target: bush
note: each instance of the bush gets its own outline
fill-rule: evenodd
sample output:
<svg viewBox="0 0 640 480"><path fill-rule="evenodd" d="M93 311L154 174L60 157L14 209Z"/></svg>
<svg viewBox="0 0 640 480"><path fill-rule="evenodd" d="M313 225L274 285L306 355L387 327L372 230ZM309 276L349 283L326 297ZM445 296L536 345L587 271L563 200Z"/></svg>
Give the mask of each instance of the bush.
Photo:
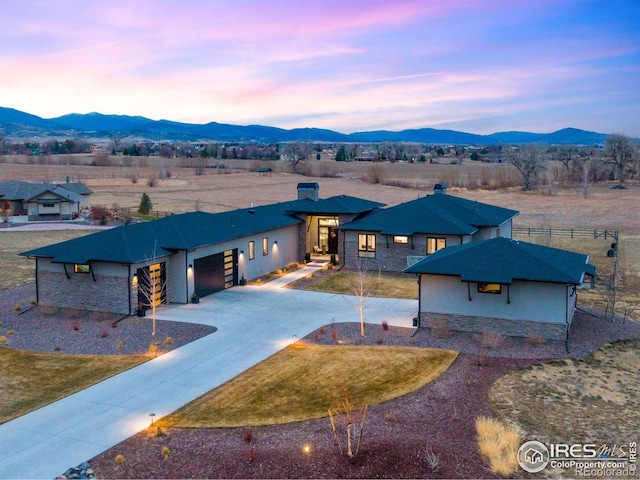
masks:
<svg viewBox="0 0 640 480"><path fill-rule="evenodd" d="M381 326L382 324L382 328L384 331L388 331L389 329L389 325L387 321L385 320L383 320Z"/></svg>
<svg viewBox="0 0 640 480"><path fill-rule="evenodd" d="M108 336L108 332L104 329L101 329L99 334L100 336L100 338L106 338Z"/></svg>
<svg viewBox="0 0 640 480"><path fill-rule="evenodd" d="M162 446L161 454L165 460L168 458L171 452L169 448L165 446L163 448Z"/></svg>
<svg viewBox="0 0 640 480"><path fill-rule="evenodd" d="M157 351L158 349L156 345L155 344L151 344L148 351L149 355L155 356L157 355Z"/></svg>
<svg viewBox="0 0 640 480"><path fill-rule="evenodd" d="M498 347L504 340L504 336L500 334L492 332L485 332L480 335L475 335L475 337L480 343L483 348L488 349L494 349Z"/></svg>
<svg viewBox="0 0 640 480"><path fill-rule="evenodd" d="M7 338L3 335L1 336L0 337L0 344L5 344L7 342Z"/></svg>
<svg viewBox="0 0 640 480"><path fill-rule="evenodd" d="M71 323L71 326L74 331L78 331L80 326L79 322L77 321L75 321Z"/></svg>
<svg viewBox="0 0 640 480"><path fill-rule="evenodd" d="M367 172L367 177L370 183L377 184L383 184L386 178L386 173L383 165L378 163L373 163L369 168Z"/></svg>
<svg viewBox="0 0 640 480"><path fill-rule="evenodd" d="M116 346L117 349L120 350L124 348L123 342L121 341L119 341Z"/></svg>
<svg viewBox="0 0 640 480"><path fill-rule="evenodd" d="M125 461L125 459L123 455L119 454L117 454L114 460L117 466L121 466L124 465Z"/></svg>
<svg viewBox="0 0 640 480"><path fill-rule="evenodd" d="M451 336L453 332L448 322L442 319L438 319L431 324L431 329L435 335L441 338L447 338Z"/></svg>
<svg viewBox="0 0 640 480"><path fill-rule="evenodd" d="M521 432L517 429L505 423L498 420L486 417L477 417L476 422L477 439L479 450L483 457L488 460L490 470L496 474L506 476L512 475L518 468L517 452L521 442Z"/></svg>
<svg viewBox="0 0 640 480"><path fill-rule="evenodd" d="M21 307L17 305L16 306L15 305L13 309L14 311L15 312L19 312L21 311Z"/></svg>
<svg viewBox="0 0 640 480"><path fill-rule="evenodd" d="M172 338L170 337L166 337L164 343L166 345L171 345L173 342Z"/></svg>

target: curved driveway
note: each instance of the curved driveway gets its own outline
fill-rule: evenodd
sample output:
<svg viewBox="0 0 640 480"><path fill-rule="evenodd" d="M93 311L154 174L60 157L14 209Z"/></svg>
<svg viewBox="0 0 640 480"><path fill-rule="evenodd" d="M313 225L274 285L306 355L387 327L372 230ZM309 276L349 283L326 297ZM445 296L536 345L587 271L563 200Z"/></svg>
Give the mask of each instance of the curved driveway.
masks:
<svg viewBox="0 0 640 480"><path fill-rule="evenodd" d="M235 287L204 298L196 305L169 305L158 310L157 319L198 323L217 326L216 332L70 396L0 426L0 478L55 478L67 469L93 457L149 426L152 411L158 419L230 379L291 343L294 337L301 338L323 325L334 322L359 321L359 314L346 296L280 288L282 284L292 281L314 269L310 266L260 287ZM386 320L390 325L410 326L417 310L417 301L373 298L367 300L366 322L374 325Z"/></svg>

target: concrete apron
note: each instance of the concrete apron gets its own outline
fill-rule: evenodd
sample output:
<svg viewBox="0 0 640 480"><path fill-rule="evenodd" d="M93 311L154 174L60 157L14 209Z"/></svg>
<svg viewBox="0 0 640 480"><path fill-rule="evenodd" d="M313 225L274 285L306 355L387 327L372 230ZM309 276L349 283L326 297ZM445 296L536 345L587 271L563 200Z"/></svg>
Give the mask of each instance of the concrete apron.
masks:
<svg viewBox="0 0 640 480"><path fill-rule="evenodd" d="M205 324L217 327L216 332L70 396L0 426L0 478L54 478L66 470L101 453L150 425L152 412L157 420L258 363L297 339L302 338L321 326L334 322L359 322L359 313L355 307L355 297L280 288L319 267L313 265L261 286L234 287L203 298L199 304L164 306L157 311L157 319ZM385 320L391 325L410 327L417 308L417 301L371 298L366 301L365 321L376 325Z"/></svg>

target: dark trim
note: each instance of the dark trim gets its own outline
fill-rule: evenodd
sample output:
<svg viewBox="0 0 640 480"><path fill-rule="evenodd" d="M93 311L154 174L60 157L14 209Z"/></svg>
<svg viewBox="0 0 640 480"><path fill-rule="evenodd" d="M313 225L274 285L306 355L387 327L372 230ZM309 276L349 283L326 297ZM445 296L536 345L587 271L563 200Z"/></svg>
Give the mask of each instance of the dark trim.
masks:
<svg viewBox="0 0 640 480"><path fill-rule="evenodd" d="M417 326L419 327L421 324L421 292L422 288L421 283L422 274L418 274L418 286L419 288L418 305Z"/></svg>
<svg viewBox="0 0 640 480"><path fill-rule="evenodd" d="M70 279L70 277L67 270L66 264L63 263L63 266L65 273L67 279Z"/></svg>
<svg viewBox="0 0 640 480"><path fill-rule="evenodd" d="M508 284L506 285L507 289L507 304L508 304L512 303L510 301L510 285Z"/></svg>
<svg viewBox="0 0 640 480"><path fill-rule="evenodd" d="M38 305L39 301L39 291L38 268L38 260L39 260L36 256L35 261L36 259L35 272L35 276L36 296L36 302Z"/></svg>
<svg viewBox="0 0 640 480"><path fill-rule="evenodd" d="M471 292L470 283L472 282L467 282L468 288L468 300L470 301L472 300L471 296Z"/></svg>
<svg viewBox="0 0 640 480"><path fill-rule="evenodd" d="M93 281L96 282L96 280L93 268L91 262L89 262L89 270L91 274Z"/></svg>
<svg viewBox="0 0 640 480"><path fill-rule="evenodd" d="M184 254L185 252L185 280L186 278L185 287L185 291L186 295L185 299L185 303L188 304L190 296L189 295L189 290L188 277L189 273L188 260L188 253L185 249Z"/></svg>
<svg viewBox="0 0 640 480"><path fill-rule="evenodd" d="M128 311L130 316L132 314L131 307L131 292L132 288L131 279L131 266L132 265L128 264L128 276L127 280L128 292Z"/></svg>

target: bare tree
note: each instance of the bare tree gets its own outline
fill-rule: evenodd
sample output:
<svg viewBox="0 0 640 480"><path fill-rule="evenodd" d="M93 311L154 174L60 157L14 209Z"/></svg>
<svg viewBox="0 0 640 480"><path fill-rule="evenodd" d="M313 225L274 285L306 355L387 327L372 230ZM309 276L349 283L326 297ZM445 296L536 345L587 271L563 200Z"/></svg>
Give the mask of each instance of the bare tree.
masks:
<svg viewBox="0 0 640 480"><path fill-rule="evenodd" d="M635 156L634 148L629 138L622 135L615 134L609 135L606 139L606 145L605 152L608 158L606 162L613 166L620 185L621 187L628 176L634 174L632 167L634 162Z"/></svg>
<svg viewBox="0 0 640 480"><path fill-rule="evenodd" d="M367 402L363 403L362 407L356 408L355 403L345 388L341 398L333 403L328 410L331 425L335 443L342 454L342 447L340 443L340 436L346 435L346 453L349 458L352 458L358 454L364 432L367 412Z"/></svg>
<svg viewBox="0 0 640 480"><path fill-rule="evenodd" d="M309 141L303 143L298 141L282 144L281 151L282 158L288 162L292 173L302 173L304 169L304 164L311 154L313 150L312 146Z"/></svg>
<svg viewBox="0 0 640 480"><path fill-rule="evenodd" d="M141 305L143 307L151 308L152 312L152 335L156 334L156 307L160 305L166 296L167 290L167 283L163 274L164 264L158 261L157 252L157 240L152 251L152 256L146 261L150 264L147 267L138 269L138 284L139 298L142 297L144 299Z"/></svg>
<svg viewBox="0 0 640 480"><path fill-rule="evenodd" d="M352 272L347 284L350 291L352 292L353 298L348 298L347 301L354 309L358 310L360 318L360 329L361 336L365 336L365 322L366 300L370 295L368 281L368 269L366 263L363 259L358 258L356 265L356 269Z"/></svg>
<svg viewBox="0 0 640 480"><path fill-rule="evenodd" d="M592 167L592 161L589 157L583 160L581 167L582 180L582 184L583 196L587 198L588 194L589 180Z"/></svg>
<svg viewBox="0 0 640 480"><path fill-rule="evenodd" d="M538 187L540 174L543 170L546 162L542 149L537 144L528 144L509 150L506 155L507 160L511 162L521 174L523 179L523 190L527 191L534 190Z"/></svg>

